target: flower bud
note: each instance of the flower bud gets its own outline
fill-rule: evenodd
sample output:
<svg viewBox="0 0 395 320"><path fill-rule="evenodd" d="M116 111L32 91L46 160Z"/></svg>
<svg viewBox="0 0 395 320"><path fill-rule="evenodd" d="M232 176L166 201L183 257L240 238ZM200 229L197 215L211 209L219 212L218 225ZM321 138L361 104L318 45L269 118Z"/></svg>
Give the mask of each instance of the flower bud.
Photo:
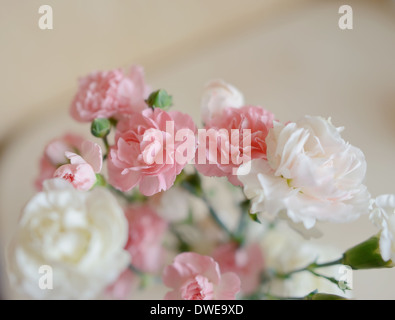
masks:
<svg viewBox="0 0 395 320"><path fill-rule="evenodd" d="M172 105L172 96L169 95L165 90L161 89L151 93L146 102L152 108L159 108L165 110L169 109Z"/></svg>
<svg viewBox="0 0 395 320"><path fill-rule="evenodd" d="M365 241L347 250L343 255L342 264L350 266L353 270L362 269L385 268L393 268L394 264L391 259L385 262L380 252L380 233Z"/></svg>
<svg viewBox="0 0 395 320"><path fill-rule="evenodd" d="M92 135L98 138L103 138L108 135L111 129L111 121L105 118L98 118L92 121L91 130Z"/></svg>
<svg viewBox="0 0 395 320"><path fill-rule="evenodd" d="M232 85L219 79L209 81L206 86L202 97L201 106L201 110L203 122L206 123L210 121L214 117L220 116L225 108L241 108L244 104L244 98L241 92L236 88Z"/></svg>

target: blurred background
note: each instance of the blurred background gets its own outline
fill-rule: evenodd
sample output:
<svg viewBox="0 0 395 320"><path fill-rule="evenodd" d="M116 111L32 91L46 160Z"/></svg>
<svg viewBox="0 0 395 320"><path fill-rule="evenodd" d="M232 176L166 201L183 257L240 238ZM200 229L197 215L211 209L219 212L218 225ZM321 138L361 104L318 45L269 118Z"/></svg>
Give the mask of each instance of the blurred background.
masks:
<svg viewBox="0 0 395 320"><path fill-rule="evenodd" d="M77 78L93 71L140 64L145 67L147 81L155 88L164 88L174 96L175 108L191 114L196 122L200 122L200 97L204 84L211 78L222 78L238 87L244 93L247 104L259 104L272 111L280 121L296 120L306 114L330 117L335 125L345 127L344 138L364 151L368 162L367 185L373 197L383 193L395 193L395 125L395 1L375 1L242 0L126 0L68 0L24 1L0 0L0 68L2 76L0 80L0 240L2 252L13 234L22 206L34 193L32 181L37 173L39 157L46 142L66 131L74 130L85 133L89 132L89 125L73 123L68 115L68 108L77 86ZM354 297L361 299L394 299L395 270L354 272ZM320 225L325 237L315 241L333 245L343 250L377 232L365 216L355 223L342 225ZM42 30L38 27L39 7L46 4L53 8L53 30ZM338 25L340 5L349 4L353 10L353 30L341 30ZM0 296L10 299L15 297L7 282L3 260L1 282L3 289Z"/></svg>

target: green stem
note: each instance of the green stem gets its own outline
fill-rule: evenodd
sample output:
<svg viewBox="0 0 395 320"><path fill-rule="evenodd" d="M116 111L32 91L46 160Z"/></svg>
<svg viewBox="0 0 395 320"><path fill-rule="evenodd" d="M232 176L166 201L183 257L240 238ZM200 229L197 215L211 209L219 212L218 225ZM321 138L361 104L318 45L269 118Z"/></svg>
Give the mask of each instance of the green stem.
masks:
<svg viewBox="0 0 395 320"><path fill-rule="evenodd" d="M339 281L340 280L334 279L336 278L326 276L318 273L313 270L310 269L306 271L308 271L312 274L317 277L320 277L327 280L328 281L334 284L340 288L344 293L345 291L346 290L351 290L347 287L345 288L341 288Z"/></svg>
<svg viewBox="0 0 395 320"><path fill-rule="evenodd" d="M236 237L227 227L222 221L211 204L203 190L200 177L197 171L192 174L188 175L183 171L177 176L176 180L176 184L178 184L194 196L202 199L206 205L209 211L210 215L218 226L234 241L239 242Z"/></svg>
<svg viewBox="0 0 395 320"><path fill-rule="evenodd" d="M207 198L205 194L202 194L201 198L205 203L207 207L209 210L210 215L216 223L231 239L235 240L236 238L233 234L227 227L219 217L215 210Z"/></svg>
<svg viewBox="0 0 395 320"><path fill-rule="evenodd" d="M340 259L320 264L314 262L304 268L296 269L287 273L275 273L274 276L281 279L288 279L294 274L301 272L306 271L317 277L319 277L325 279L330 282L336 285L340 289L344 292L345 290L349 290L349 288L348 287L342 288L339 281L333 277L326 276L322 274L316 272L315 269L316 269L337 265L342 264L343 258L340 258Z"/></svg>
<svg viewBox="0 0 395 320"><path fill-rule="evenodd" d="M122 198L127 202L129 203L144 202L148 199L147 198L139 193L127 194L117 189L110 184L107 183L106 186L108 188L113 192Z"/></svg>
<svg viewBox="0 0 395 320"><path fill-rule="evenodd" d="M179 251L182 252L186 252L191 251L191 247L184 239L180 233L176 229L174 225L170 225L169 228L170 232L176 237L179 243Z"/></svg>
<svg viewBox="0 0 395 320"><path fill-rule="evenodd" d="M305 271L313 272L315 269L342 264L342 258L336 260L325 263L319 264L315 262L312 263L305 267L298 269L296 269L286 273L276 273L275 276L279 278L285 279L288 278L294 274L297 273Z"/></svg>
<svg viewBox="0 0 395 320"><path fill-rule="evenodd" d="M238 243L241 247L243 245L246 239L245 240L245 235L249 214L250 200L246 199L240 203L240 208L241 208L240 212L240 216L236 233L238 239Z"/></svg>
<svg viewBox="0 0 395 320"><path fill-rule="evenodd" d="M103 156L103 160L106 160L109 154L110 147L109 144L108 140L107 135L103 137L102 140L104 144L106 151L106 152Z"/></svg>
<svg viewBox="0 0 395 320"><path fill-rule="evenodd" d="M130 263L128 267L130 271L131 271L140 277L145 276L145 273L137 268L131 264Z"/></svg>

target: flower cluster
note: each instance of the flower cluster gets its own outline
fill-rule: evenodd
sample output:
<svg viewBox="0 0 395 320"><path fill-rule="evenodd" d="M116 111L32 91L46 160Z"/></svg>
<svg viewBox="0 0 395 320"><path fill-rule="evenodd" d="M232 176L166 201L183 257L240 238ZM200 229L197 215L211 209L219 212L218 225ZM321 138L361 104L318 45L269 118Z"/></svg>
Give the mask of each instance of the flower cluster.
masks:
<svg viewBox="0 0 395 320"><path fill-rule="evenodd" d="M93 73L81 79L78 90L71 104L70 114L76 121L89 123L94 140L68 133L51 141L45 146L35 184L38 193L24 207L17 231L8 252L8 261L11 282L25 294L37 299L88 299L102 297L121 299L132 298L142 288L148 289L158 283L166 290L161 297L167 299L203 300L244 298L253 299L284 299L289 297L304 299L329 299L349 297L352 282L339 280L339 266L348 266L351 270L394 267L395 257L395 195L382 195L372 199L364 181L367 165L363 152L343 139L341 135L343 128L333 125L331 119L308 115L296 120L279 121L272 112L260 106L245 104L243 95L237 88L221 80L210 81L204 89L201 105L203 126L199 130L190 115L170 109L173 98L163 89L154 91L146 84L142 67L134 66L127 72L120 69ZM330 247L311 244L306 238L321 235L316 226L317 221L340 223L349 222L367 214L381 231L342 254ZM51 269L44 282L40 271L43 266Z"/></svg>

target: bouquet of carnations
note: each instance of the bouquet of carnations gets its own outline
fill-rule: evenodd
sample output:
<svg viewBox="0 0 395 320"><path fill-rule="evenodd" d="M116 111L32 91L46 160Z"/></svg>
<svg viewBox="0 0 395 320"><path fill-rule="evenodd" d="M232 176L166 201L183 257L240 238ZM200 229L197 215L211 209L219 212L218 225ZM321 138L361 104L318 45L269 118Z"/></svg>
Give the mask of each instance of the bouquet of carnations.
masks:
<svg viewBox="0 0 395 320"><path fill-rule="evenodd" d="M393 267L395 255L395 195L382 195L372 199L365 184L366 161L362 151L344 140L341 135L343 128L337 127L328 119L316 116L306 116L296 121L276 119L273 113L260 106L245 104L243 95L233 86L221 80L207 82L201 101L202 128L198 129L191 116L172 109L173 99L164 89L154 90L145 82L143 70L139 65L126 71L120 69L93 73L80 79L78 90L71 104L70 113L73 119L90 125L91 139L71 133L53 139L45 146L35 184L38 193L24 206L17 230L8 251L8 265L11 284L23 293L37 299L84 299L103 298L122 299L138 297L142 290L153 289L162 296L153 298L196 300L253 299L342 299L351 297L352 270ZM312 243L309 239L322 235L315 224L319 221L341 223L353 221L368 213L378 232L342 253L331 247Z"/></svg>

